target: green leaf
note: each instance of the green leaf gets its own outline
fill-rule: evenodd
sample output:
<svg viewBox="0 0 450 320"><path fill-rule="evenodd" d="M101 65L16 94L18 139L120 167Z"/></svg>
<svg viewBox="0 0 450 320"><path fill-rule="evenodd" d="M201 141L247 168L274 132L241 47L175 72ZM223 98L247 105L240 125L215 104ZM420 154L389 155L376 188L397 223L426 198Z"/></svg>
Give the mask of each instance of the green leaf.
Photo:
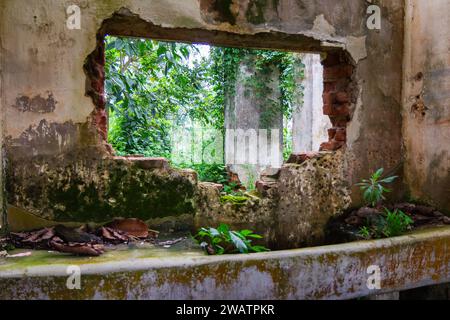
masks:
<svg viewBox="0 0 450 320"><path fill-rule="evenodd" d="M270 251L269 249L263 246L258 246L259 245L255 246L252 246L251 249L252 251L257 252L261 252Z"/></svg>
<svg viewBox="0 0 450 320"><path fill-rule="evenodd" d="M235 231L231 231L229 234L232 241L237 250L241 253L248 253L248 248L244 241L237 235Z"/></svg>
<svg viewBox="0 0 450 320"><path fill-rule="evenodd" d="M377 180L381 177L384 171L384 168L379 168L375 173L373 176L374 179Z"/></svg>
<svg viewBox="0 0 450 320"><path fill-rule="evenodd" d="M220 236L221 233L217 230L219 229L211 228L209 228L209 232L213 237Z"/></svg>
<svg viewBox="0 0 450 320"><path fill-rule="evenodd" d="M227 225L223 223L222 224L221 223L217 229L218 231L219 232L223 234L227 234L230 231L228 225Z"/></svg>
<svg viewBox="0 0 450 320"><path fill-rule="evenodd" d="M258 239L262 239L263 237L261 235L255 234L250 234L248 235L247 236L247 237L252 238Z"/></svg>
<svg viewBox="0 0 450 320"><path fill-rule="evenodd" d="M390 177L385 178L379 181L382 183L391 183L397 178L399 177L397 176L392 176Z"/></svg>

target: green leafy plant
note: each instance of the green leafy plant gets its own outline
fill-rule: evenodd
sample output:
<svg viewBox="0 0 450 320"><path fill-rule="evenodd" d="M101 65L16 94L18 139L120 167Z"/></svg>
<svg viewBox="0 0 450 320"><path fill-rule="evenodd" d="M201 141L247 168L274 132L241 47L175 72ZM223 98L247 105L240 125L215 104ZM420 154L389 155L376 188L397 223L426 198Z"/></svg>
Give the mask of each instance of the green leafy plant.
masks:
<svg viewBox="0 0 450 320"><path fill-rule="evenodd" d="M384 227L382 231L386 237L393 237L398 236L406 232L410 227L413 223L413 220L406 214L402 211L397 209L392 211L385 209L386 213L385 219L385 223Z"/></svg>
<svg viewBox="0 0 450 320"><path fill-rule="evenodd" d="M256 245L252 245L252 239L262 239L262 236L254 233L250 230L232 231L227 224L221 224L216 228L201 228L194 237L194 238L207 253L213 255L219 255L227 253L242 253L259 252L270 251L263 246Z"/></svg>
<svg viewBox="0 0 450 320"><path fill-rule="evenodd" d="M414 221L406 214L402 211L397 209L393 211L388 210L390 209L385 208L385 213L380 215L377 219L373 219L365 226L361 227L358 233L361 237L365 239L390 237L394 237L399 236L403 234L409 229L410 229Z"/></svg>
<svg viewBox="0 0 450 320"><path fill-rule="evenodd" d="M225 192L227 194L237 195L241 195L243 194L239 191L236 191L239 187L238 183L234 182L230 182L228 183L224 183L223 188L223 192Z"/></svg>
<svg viewBox="0 0 450 320"><path fill-rule="evenodd" d="M382 178L384 170L383 168L379 168L376 172L372 174L369 180L363 178L362 182L357 184L363 192L363 197L367 205L374 207L378 204L385 199L384 193L391 192L391 189L385 188L384 184L392 183L398 176L393 176Z"/></svg>

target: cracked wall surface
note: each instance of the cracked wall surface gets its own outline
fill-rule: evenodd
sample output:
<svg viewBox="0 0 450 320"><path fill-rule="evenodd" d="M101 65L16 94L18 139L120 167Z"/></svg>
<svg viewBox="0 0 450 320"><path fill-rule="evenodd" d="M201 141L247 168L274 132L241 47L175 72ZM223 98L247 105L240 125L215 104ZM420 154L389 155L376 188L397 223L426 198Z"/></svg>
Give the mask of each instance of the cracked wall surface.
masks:
<svg viewBox="0 0 450 320"><path fill-rule="evenodd" d="M348 0L338 2L330 0L267 1L171 0L121 0L99 1L73 0L81 9L81 30L69 30L66 26L66 3L56 0L45 0L31 3L24 0L4 0L0 5L2 16L0 36L2 40L3 100L8 166L8 197L10 204L26 209L41 217L53 218L56 208L68 208L68 200L57 199L44 204L42 197L49 193L55 177L67 184L60 189L76 190L75 181L82 180L81 185L94 180L94 198L99 207L80 206L58 213L61 220L75 219L82 220L102 206L109 209L106 180L102 180L102 172L113 166L121 170L132 170L130 165L115 161L102 133L106 115L97 107L105 100L100 94L102 83L87 83L86 71L102 75L97 65L90 65L91 69L84 69L87 57L98 47L98 35L107 30L112 34L127 36L151 36L156 39L188 40L224 45L287 49L311 52L333 52L344 49L354 66L352 77L353 90L346 133L346 141L341 159L340 171L328 183L337 177L348 193L352 185L379 167L389 169L398 168L402 163L401 114L401 98L403 42L403 0L375 1L382 9L382 30L369 30L365 27L367 2ZM131 201L124 199L133 195L132 185L122 185L111 186L124 196L121 209L130 216L138 214ZM193 194L199 194L198 184L187 181L185 189L177 195L188 203L196 197L191 195L189 186L194 186ZM309 206L307 211L292 211L296 221L321 209ZM162 188L147 186L144 193L154 193L153 201L158 201ZM105 21L116 15L116 20L105 29ZM353 206L360 202L356 192L352 194ZM143 177L154 173L136 173L149 168L132 171ZM85 95L92 87L97 95ZM400 194L403 189L400 182L397 186ZM145 185L147 177L137 182ZM347 204L338 207L334 213L344 208ZM77 197L81 197L82 192L75 191ZM50 169L42 169L46 162ZM82 173L89 172L89 178Z"/></svg>

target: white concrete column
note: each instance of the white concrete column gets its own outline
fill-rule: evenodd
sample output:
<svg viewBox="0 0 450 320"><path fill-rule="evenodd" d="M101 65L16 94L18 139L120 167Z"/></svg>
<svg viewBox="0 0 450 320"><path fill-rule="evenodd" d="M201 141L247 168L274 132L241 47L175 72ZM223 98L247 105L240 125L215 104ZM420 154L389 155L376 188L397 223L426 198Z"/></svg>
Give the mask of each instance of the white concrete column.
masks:
<svg viewBox="0 0 450 320"><path fill-rule="evenodd" d="M298 62L295 67L296 74L297 91L295 95L295 102L293 116L293 153L302 153L312 151L318 151L321 143L328 140L328 135L327 130L332 126L328 116L323 115L323 101L322 97L323 91L323 67L322 67L319 54L298 54L297 60ZM300 75L303 67L303 77Z"/></svg>
<svg viewBox="0 0 450 320"><path fill-rule="evenodd" d="M225 115L225 127L227 131L225 138L226 165L229 165L230 170L238 175L241 182L248 188L252 188L260 177L260 173L267 168L278 168L282 166L283 130L283 116L280 103L279 71L274 64L268 74L261 73L255 66L255 58L250 55L244 58L239 64L236 77L236 82L232 94L226 92ZM266 82L268 89L267 95L263 97L259 95L253 82L258 80ZM273 106L269 103L273 101Z"/></svg>

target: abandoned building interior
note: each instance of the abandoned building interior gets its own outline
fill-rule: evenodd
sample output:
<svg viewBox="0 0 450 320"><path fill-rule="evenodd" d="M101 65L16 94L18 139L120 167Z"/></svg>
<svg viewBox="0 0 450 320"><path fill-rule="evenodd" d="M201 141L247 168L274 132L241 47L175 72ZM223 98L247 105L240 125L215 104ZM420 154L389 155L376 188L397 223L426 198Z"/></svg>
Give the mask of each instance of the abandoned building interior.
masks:
<svg viewBox="0 0 450 320"><path fill-rule="evenodd" d="M0 59L1 151L0 299L324 299L450 297L450 0L275 0L109 0L38 1L0 0ZM186 165L185 154L192 159L192 149L203 151L204 141L192 140L195 124L205 125L200 137L208 136L216 148L214 165ZM83 290L71 290L66 287L67 265L81 265ZM214 230L236 246L234 253L255 251L250 254L229 254L227 246L217 246L205 240ZM367 286L368 267L380 266L381 286ZM90 237L88 241L71 241L64 238L71 230ZM366 185L371 183L380 188L377 198L371 198ZM94 242L100 237L121 248L112 249ZM220 168L219 178L210 178L204 168ZM156 129L142 138L141 123ZM389 228L390 219L398 218L401 231ZM364 225L373 219L382 219L386 226ZM144 117L137 115L137 107L147 110ZM179 87L176 79L190 76ZM189 110L179 107L186 99ZM129 245L137 239L145 245ZM254 238L252 247L245 235ZM163 109L149 109L153 103ZM370 26L370 18L380 21Z"/></svg>

